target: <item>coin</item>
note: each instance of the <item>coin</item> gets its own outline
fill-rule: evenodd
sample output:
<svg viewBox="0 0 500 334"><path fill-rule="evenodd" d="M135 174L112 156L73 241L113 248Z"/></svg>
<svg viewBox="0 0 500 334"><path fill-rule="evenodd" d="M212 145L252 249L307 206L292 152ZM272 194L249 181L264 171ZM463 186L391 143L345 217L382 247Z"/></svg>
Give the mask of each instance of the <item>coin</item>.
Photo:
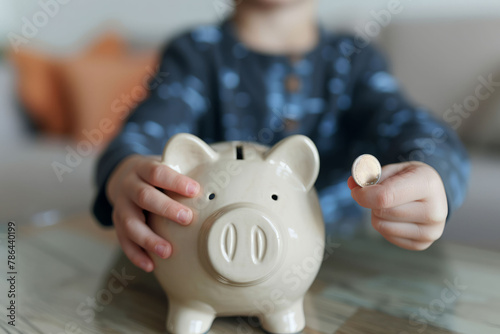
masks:
<svg viewBox="0 0 500 334"><path fill-rule="evenodd" d="M379 182L381 175L381 166L377 158L372 155L368 154L363 154L356 159L353 164L352 169L352 174L353 178L358 185L362 187L365 187L377 184Z"/></svg>

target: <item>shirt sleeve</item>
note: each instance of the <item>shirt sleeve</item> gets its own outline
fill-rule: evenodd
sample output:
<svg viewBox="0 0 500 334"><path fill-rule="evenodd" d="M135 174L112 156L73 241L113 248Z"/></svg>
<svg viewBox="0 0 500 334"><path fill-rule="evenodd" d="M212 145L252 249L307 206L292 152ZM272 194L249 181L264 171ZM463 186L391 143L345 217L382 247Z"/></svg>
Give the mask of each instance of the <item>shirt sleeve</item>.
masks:
<svg viewBox="0 0 500 334"><path fill-rule="evenodd" d="M384 58L375 48L368 46L353 57L352 68L354 79L352 101L352 108L346 112L344 119L346 128L350 129L350 141L352 158L363 153L371 153L379 158L382 165L408 161L421 161L433 167L440 175L445 187L449 210L448 217L463 203L466 193L470 170L470 166L467 154L460 140L456 134L448 125L434 117L426 109L413 106L403 94L396 79L389 73L387 64Z"/></svg>
<svg viewBox="0 0 500 334"><path fill-rule="evenodd" d="M121 131L102 154L97 164L95 179L98 191L93 207L93 212L98 221L103 225L107 226L112 225L112 207L106 196L105 188L110 175L117 165L124 159L132 154L151 155L161 155L164 146L169 138L178 132L187 132L203 136L203 130L200 124L209 123L213 120L208 95L208 76L206 63L190 36L186 34L173 41L165 50L161 58L161 62L156 74L149 82L149 96L137 106L127 119Z"/></svg>

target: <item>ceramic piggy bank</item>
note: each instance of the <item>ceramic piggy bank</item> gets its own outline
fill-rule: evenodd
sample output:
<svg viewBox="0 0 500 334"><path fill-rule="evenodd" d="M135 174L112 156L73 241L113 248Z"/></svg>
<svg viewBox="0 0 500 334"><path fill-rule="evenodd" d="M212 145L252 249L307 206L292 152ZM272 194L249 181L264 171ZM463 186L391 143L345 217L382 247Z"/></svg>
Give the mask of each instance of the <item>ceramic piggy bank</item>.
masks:
<svg viewBox="0 0 500 334"><path fill-rule="evenodd" d="M319 270L324 250L324 225L314 185L319 171L319 155L313 142L305 136L297 135L284 139L271 148L250 142L225 142L209 145L191 134L178 134L171 138L165 148L162 161L171 168L198 181L203 189L196 198L187 198L173 194L168 195L193 209L194 217L191 225L183 226L159 216L149 216L148 223L155 232L172 243L173 251L171 257L166 260L150 254L155 263L155 275L168 296L167 330L171 333L207 333L216 316L250 316L258 318L263 329L271 333L299 333L305 326L303 298Z"/></svg>

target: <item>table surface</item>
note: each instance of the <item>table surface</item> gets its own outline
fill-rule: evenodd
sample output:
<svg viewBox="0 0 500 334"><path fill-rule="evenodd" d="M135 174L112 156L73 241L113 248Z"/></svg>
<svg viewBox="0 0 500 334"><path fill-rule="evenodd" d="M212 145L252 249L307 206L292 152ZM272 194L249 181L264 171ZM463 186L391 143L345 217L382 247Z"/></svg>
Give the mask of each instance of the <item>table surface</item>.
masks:
<svg viewBox="0 0 500 334"><path fill-rule="evenodd" d="M500 333L500 253L440 241L425 252L413 252L400 249L379 238L360 238L353 241L331 242L333 252L326 257L317 278L306 296L305 307L307 326L303 333L314 334L339 333L345 334L388 333L402 334L419 333ZM89 216L79 216L53 226L40 227L30 226L17 226L16 237L17 293L16 300L17 314L15 327L8 325L4 314L7 301L5 225L0 226L0 266L2 278L0 282L0 333L31 333L54 334L91 333L163 333L167 308L166 297L152 274L146 274L132 265L119 249L113 230L104 230L96 225ZM216 318L210 333L263 333L250 318ZM123 289L112 289L109 285L117 271L130 276Z"/></svg>

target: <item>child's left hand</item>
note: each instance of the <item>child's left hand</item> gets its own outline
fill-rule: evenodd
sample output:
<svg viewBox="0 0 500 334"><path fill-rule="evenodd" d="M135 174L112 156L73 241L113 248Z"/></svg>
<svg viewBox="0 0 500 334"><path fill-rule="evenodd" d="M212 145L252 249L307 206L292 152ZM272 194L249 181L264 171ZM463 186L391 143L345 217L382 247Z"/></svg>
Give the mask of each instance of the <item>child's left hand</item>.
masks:
<svg viewBox="0 0 500 334"><path fill-rule="evenodd" d="M435 241L440 238L443 232L448 212L447 199L444 187L441 178L435 169L423 162L405 162L383 166L382 175L379 184L362 188L357 185L351 175L348 181L348 185L351 190L351 195L358 204L366 208L372 209L371 219L373 227L388 241L402 248L413 250L425 250Z"/></svg>

